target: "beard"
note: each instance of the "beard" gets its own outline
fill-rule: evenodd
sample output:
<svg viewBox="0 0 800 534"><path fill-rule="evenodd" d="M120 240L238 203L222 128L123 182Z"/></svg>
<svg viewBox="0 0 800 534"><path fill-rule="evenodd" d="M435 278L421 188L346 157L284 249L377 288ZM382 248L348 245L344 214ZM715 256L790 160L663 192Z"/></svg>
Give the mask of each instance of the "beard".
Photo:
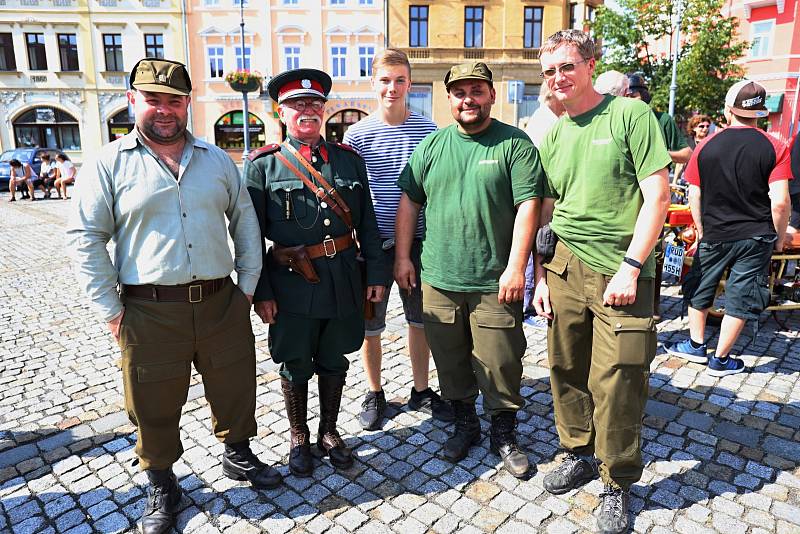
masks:
<svg viewBox="0 0 800 534"><path fill-rule="evenodd" d="M146 137L161 144L167 144L172 143L184 136L186 129L186 121L174 116L174 123L168 126L164 125L158 125L155 120L143 121L141 128Z"/></svg>
<svg viewBox="0 0 800 534"><path fill-rule="evenodd" d="M483 123L490 115L491 105L465 109L467 110L459 110L458 116L456 117L456 121L463 126L477 125ZM464 113L466 111L472 112L468 115Z"/></svg>

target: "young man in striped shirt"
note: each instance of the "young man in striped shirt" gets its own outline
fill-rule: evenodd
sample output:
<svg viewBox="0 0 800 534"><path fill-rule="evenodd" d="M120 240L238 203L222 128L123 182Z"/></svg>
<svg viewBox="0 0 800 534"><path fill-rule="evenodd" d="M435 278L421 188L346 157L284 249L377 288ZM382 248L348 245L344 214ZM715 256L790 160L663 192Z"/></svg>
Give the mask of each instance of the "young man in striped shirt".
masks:
<svg viewBox="0 0 800 534"><path fill-rule="evenodd" d="M395 217L401 194L396 182L409 157L421 140L436 129L436 125L429 119L408 109L406 99L411 83L410 64L404 52L390 48L376 55L372 63L372 84L379 102L378 110L346 130L343 141L357 150L366 162L369 184L384 250L390 263L394 262ZM409 292L400 291L408 327L408 351L410 356L414 383L408 403L409 408L431 414L434 418L445 421L453 421L453 409L428 386L430 352L422 324L422 290L418 287ZM366 321L362 358L369 389L363 402L359 420L364 429L374 430L380 426L386 407L386 401L381 382L381 364L382 360L381 335L384 329L390 289L388 287L383 301L375 306L375 317ZM423 227L422 215L420 213L412 253L418 276L420 268L420 243Z"/></svg>

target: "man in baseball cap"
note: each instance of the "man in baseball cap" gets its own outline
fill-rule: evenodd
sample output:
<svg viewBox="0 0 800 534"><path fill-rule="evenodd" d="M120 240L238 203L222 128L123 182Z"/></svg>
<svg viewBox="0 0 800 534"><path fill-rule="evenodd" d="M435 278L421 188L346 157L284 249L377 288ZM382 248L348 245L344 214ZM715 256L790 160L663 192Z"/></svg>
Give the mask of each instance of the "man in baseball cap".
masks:
<svg viewBox="0 0 800 534"><path fill-rule="evenodd" d="M186 129L191 81L183 63L149 57L138 62L131 73L128 99L135 115L135 129L107 146L82 166L75 188L73 212L67 230L67 242L81 284L122 350L121 364L126 412L137 429L136 455L151 484L140 527L144 534L170 532L180 507L182 492L172 468L184 450L180 434L181 414L190 383L192 363L202 376L216 438L224 444L221 472L230 479L246 481L258 489L278 486L282 475L253 455L248 441L258 432L255 416L256 385L254 340L250 318L250 304L261 270L260 230L252 204L234 163L222 149L193 137ZM114 240L116 256L111 260L105 244ZM235 263L227 243L228 234L234 239ZM228 276L236 269L237 283Z"/></svg>
<svg viewBox="0 0 800 534"><path fill-rule="evenodd" d="M689 200L700 240L691 270L684 281L683 293L688 305L690 338L664 347L669 353L697 363L707 364L707 373L716 377L743 372L746 368L744 362L730 354L747 320L756 320L769 303L770 297L767 285L769 264L772 252L783 250L790 211L789 182L792 178L789 150L785 143L756 127L758 119L768 115L765 105L766 91L759 83L743 79L730 87L725 100L725 115L731 126L707 138L697 146L684 174L689 185ZM726 269L731 269L725 288L725 311L715 352L709 356L704 335L707 316L714 301L718 284Z"/></svg>

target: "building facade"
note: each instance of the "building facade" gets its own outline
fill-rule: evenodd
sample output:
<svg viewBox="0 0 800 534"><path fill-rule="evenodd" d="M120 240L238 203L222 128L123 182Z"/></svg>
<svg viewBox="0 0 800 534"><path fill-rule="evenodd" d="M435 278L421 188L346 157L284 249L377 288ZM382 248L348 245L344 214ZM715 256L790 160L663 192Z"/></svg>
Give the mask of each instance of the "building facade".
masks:
<svg viewBox="0 0 800 534"><path fill-rule="evenodd" d="M595 7L600 3L592 0L569 2L554 0L483 0L472 2L452 0L394 0L389 2L388 23L388 40L390 45L405 50L412 62L412 86L410 102L413 109L430 117L442 127L453 122L442 79L452 65L469 61L483 61L492 69L497 99L491 114L504 122L521 125L536 110L541 83L538 49L547 37L558 30L571 27L583 29L585 20L593 20Z"/></svg>
<svg viewBox="0 0 800 534"><path fill-rule="evenodd" d="M749 50L740 62L746 73L745 77L760 82L768 91L767 106L770 112L767 129L785 140L798 131L798 100L800 69L800 0L730 0L723 11L724 15L738 17L740 24L740 34L742 39L748 41L751 45Z"/></svg>
<svg viewBox="0 0 800 534"><path fill-rule="evenodd" d="M132 127L125 95L128 72L140 58L151 56L185 60L185 34L180 0L0 0L0 148L4 150L32 146L39 146L62 149L73 159L80 162L84 153L91 153L104 144L128 132Z"/></svg>
<svg viewBox="0 0 800 534"><path fill-rule="evenodd" d="M240 6L240 0L190 0L187 10L188 31L191 36L190 59L192 78L195 82L192 125L194 134L226 149L235 160L241 157L243 146L243 104L241 94L230 89L224 80L226 73L241 68L258 71L265 77L261 92L248 93L249 128L252 148L282 141L285 135L274 106L264 89L271 77L287 69L306 67L321 69L330 74L334 82L326 108L324 134L329 141L340 141L347 127L375 109L377 104L370 87L371 60L384 46L384 12L382 0L244 0L244 6ZM244 51L241 45L241 15L245 22Z"/></svg>

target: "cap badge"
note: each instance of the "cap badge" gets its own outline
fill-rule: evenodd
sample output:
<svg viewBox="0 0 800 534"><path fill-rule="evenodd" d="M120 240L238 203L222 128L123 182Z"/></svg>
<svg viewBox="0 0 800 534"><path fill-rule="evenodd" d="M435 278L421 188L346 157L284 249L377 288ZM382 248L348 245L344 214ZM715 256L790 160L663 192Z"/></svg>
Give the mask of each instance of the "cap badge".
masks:
<svg viewBox="0 0 800 534"><path fill-rule="evenodd" d="M301 84L303 88L308 89L312 87L312 84L310 80L308 79L302 79Z"/></svg>
<svg viewBox="0 0 800 534"><path fill-rule="evenodd" d="M159 74L158 77L159 82L164 83L168 82L167 81L167 78L165 74Z"/></svg>

